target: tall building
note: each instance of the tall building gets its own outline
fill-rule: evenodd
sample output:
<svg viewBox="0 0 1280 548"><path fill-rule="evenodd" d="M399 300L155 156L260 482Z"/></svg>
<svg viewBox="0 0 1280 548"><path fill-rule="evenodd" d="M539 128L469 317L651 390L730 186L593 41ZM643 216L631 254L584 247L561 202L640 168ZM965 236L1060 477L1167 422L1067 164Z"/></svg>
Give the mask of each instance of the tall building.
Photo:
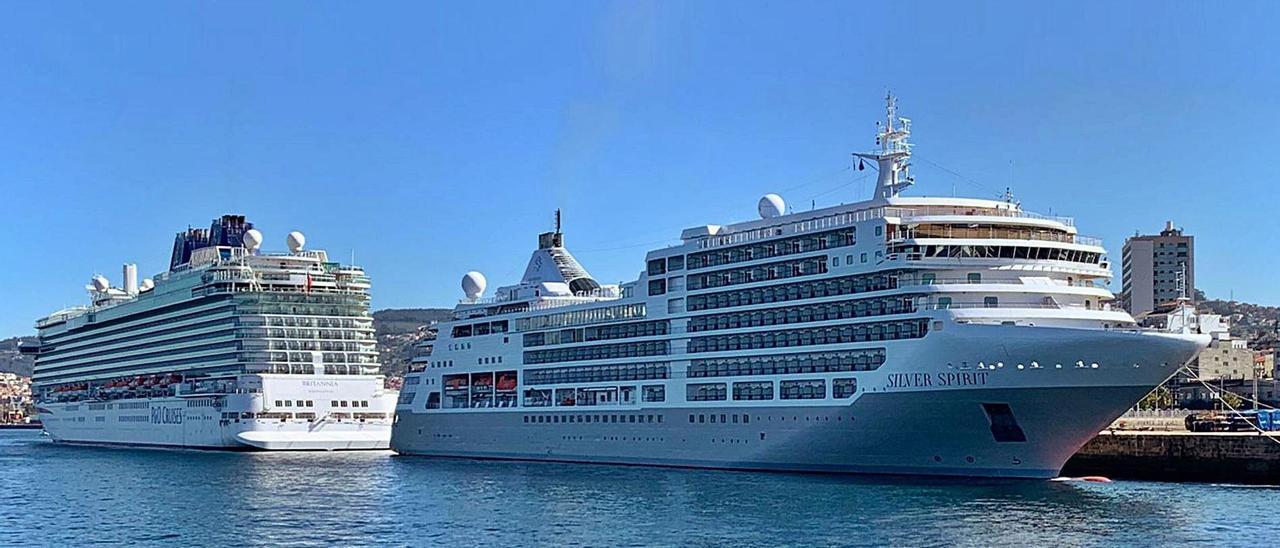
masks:
<svg viewBox="0 0 1280 548"><path fill-rule="evenodd" d="M1171 303L1184 296L1190 298L1194 296L1194 237L1183 233L1182 229L1174 227L1173 222L1169 221L1159 235L1136 235L1126 240L1123 247L1122 264L1122 288L1120 299L1125 309L1136 317L1150 312L1163 304Z"/></svg>

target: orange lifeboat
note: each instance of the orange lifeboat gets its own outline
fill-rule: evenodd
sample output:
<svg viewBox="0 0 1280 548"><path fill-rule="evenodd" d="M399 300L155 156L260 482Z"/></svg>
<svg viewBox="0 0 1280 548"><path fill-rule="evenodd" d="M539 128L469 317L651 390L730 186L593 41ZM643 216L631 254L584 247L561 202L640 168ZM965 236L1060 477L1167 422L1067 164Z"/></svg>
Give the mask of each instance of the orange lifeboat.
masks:
<svg viewBox="0 0 1280 548"><path fill-rule="evenodd" d="M496 387L501 391L506 391L515 390L517 385L516 377L512 376L503 376L498 379Z"/></svg>

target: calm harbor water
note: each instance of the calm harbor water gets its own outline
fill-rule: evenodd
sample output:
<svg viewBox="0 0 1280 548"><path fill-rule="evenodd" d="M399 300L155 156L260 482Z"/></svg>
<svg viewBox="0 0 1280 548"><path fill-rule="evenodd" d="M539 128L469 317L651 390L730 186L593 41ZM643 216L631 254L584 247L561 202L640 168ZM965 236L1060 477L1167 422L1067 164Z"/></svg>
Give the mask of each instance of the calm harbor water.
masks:
<svg viewBox="0 0 1280 548"><path fill-rule="evenodd" d="M994 545L1166 545L1170 544L1273 545L1280 530L1280 488L1135 482L1083 483L961 481L735 472L407 458L385 453L234 453L69 447L50 444L33 431L0 431L0 546L76 546L91 543L150 545L348 545L563 546Z"/></svg>

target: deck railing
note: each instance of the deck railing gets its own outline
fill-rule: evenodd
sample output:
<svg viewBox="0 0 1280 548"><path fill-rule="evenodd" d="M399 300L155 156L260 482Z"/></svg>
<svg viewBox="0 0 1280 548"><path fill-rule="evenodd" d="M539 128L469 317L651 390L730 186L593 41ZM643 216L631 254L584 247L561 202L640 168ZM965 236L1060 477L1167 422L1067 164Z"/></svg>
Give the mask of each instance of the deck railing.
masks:
<svg viewBox="0 0 1280 548"><path fill-rule="evenodd" d="M843 212L815 218L737 232L730 232L701 237L697 244L699 249L708 249L741 244L788 235L793 235L842 227L873 219L887 217L914 217L936 215L955 215L1023 218L1054 221L1069 227L1075 226L1071 217L1050 216L1012 208L986 208L955 206L879 206L860 210Z"/></svg>

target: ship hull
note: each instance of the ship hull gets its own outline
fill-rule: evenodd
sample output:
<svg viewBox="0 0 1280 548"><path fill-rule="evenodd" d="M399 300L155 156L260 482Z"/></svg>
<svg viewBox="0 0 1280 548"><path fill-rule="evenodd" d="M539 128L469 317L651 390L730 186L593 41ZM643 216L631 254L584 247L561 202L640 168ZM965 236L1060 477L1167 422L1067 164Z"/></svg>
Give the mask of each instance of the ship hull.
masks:
<svg viewBox="0 0 1280 548"><path fill-rule="evenodd" d="M1193 356L1205 342L1197 338L1096 330L1000 326L952 325L908 346L890 350L890 362L875 372L856 372L861 389L853 400L747 402L671 403L648 406L530 408L506 410L442 410L435 412L399 413L391 447L400 454L451 457L488 458L784 471L897 474L1045 479L1054 477L1075 451Z"/></svg>
<svg viewBox="0 0 1280 548"><path fill-rule="evenodd" d="M42 404L39 415L52 442L69 444L222 450L364 450L388 449L391 425L389 420L359 422L347 421L319 422L297 419L224 418L223 409L209 404L207 400L172 397L113 401L109 403Z"/></svg>
<svg viewBox="0 0 1280 548"><path fill-rule="evenodd" d="M1150 390L1147 386L1000 390L960 390L926 397L912 393L873 394L852 404L811 407L758 407L747 410L737 406L598 412L579 410L559 415L600 415L627 420L633 415L643 417L644 423L526 423L520 413L484 414L425 414L401 415L393 447L398 453L416 455L784 471L1036 478L1054 478L1068 458L1109 421ZM1027 443L996 442L981 404L986 402L1008 403L1028 437ZM1075 417L1061 417L1046 402L1073 402ZM705 422L710 415L716 415L716 423Z"/></svg>

